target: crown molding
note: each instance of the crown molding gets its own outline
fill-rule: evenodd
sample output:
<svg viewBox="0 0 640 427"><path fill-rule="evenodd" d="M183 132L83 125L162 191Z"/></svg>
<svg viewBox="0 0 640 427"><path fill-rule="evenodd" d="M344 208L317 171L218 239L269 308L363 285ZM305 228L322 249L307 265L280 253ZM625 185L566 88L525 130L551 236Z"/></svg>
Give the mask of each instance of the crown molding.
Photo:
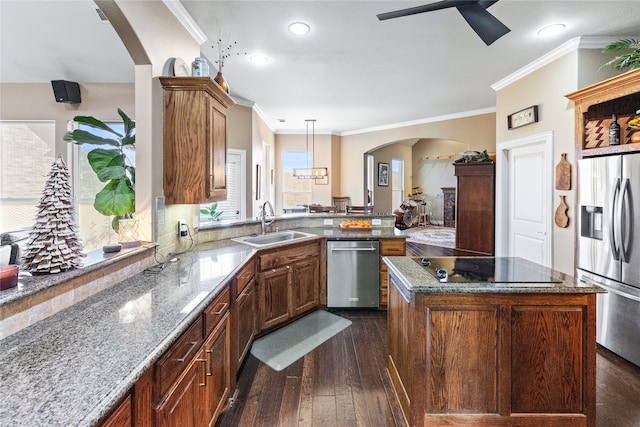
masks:
<svg viewBox="0 0 640 427"><path fill-rule="evenodd" d="M165 5L173 14L199 45L202 45L208 38L206 35L189 14L179 0L161 0Z"/></svg>
<svg viewBox="0 0 640 427"><path fill-rule="evenodd" d="M437 122L462 118L497 112L495 107L490 107L492 108L481 109L439 116L391 124L356 130L339 133L335 133L336 135L343 136L347 136L378 131L389 130L405 127Z"/></svg>
<svg viewBox="0 0 640 427"><path fill-rule="evenodd" d="M490 86L494 91L498 91L547 65L565 55L578 49L602 49L610 43L625 37L582 36L574 38L566 42L523 67L499 81Z"/></svg>

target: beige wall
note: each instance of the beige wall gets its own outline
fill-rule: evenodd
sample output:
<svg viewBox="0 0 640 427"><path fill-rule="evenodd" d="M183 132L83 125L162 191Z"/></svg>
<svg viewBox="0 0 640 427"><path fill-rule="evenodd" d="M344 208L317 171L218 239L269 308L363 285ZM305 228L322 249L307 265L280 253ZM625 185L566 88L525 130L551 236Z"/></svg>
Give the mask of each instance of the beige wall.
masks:
<svg viewBox="0 0 640 427"><path fill-rule="evenodd" d="M442 187L453 187L457 186L453 161L459 157L459 153L467 149L467 144L455 141L440 139L420 139L412 146L412 157L413 161L412 172L412 187L421 187L426 203L425 207L433 213L431 219L440 222L444 221L444 202Z"/></svg>
<svg viewBox="0 0 640 427"><path fill-rule="evenodd" d="M341 167L341 193L351 195L354 205L362 205L364 197L364 165L363 154L386 145L399 141L415 138L419 139L426 138L448 139L458 141L467 145L467 150L488 151L495 152L495 113L486 113L478 115L403 127L399 128L343 136L341 144L341 159L349 159L348 163L343 161Z"/></svg>
<svg viewBox="0 0 640 427"><path fill-rule="evenodd" d="M572 164L572 188L568 191L557 191L554 185L551 210L548 219L553 222L554 213L559 201L559 196L564 194L569 210L570 223L566 229L553 225L552 240L553 244L552 267L568 274L574 274L574 261L576 214L577 210L576 179L577 166L575 152L574 111L572 102L565 98L566 94L615 75L611 70L597 70L609 58L602 54L599 49L581 49L567 54L498 91L496 99L496 135L498 144L551 131L553 135L553 165L557 164L563 153L567 153L567 160ZM516 129L507 130L507 115L532 105L539 105L539 122ZM555 176L551 181L555 184Z"/></svg>
<svg viewBox="0 0 640 427"><path fill-rule="evenodd" d="M250 216L257 216L261 205L268 200L275 206L273 202L275 199L275 183L271 185L270 174L270 170L275 163L277 157L276 152L276 139L273 132L257 113L253 110L252 117L252 130L253 160L252 164L247 161L247 166L252 172L252 179L247 188L251 188L253 208ZM260 164L263 176L262 183L261 194L256 197L256 164ZM263 146L266 145L270 147L269 165L265 165L263 159ZM274 179L277 183L277 173L274 172ZM275 167L275 171L279 170Z"/></svg>
<svg viewBox="0 0 640 427"><path fill-rule="evenodd" d="M389 164L389 172L391 178L392 164L393 159L404 161L404 191L402 199L406 199L407 194L411 191L412 182L411 178L412 174L412 147L408 145L398 144L392 144L373 151L368 154L374 155L374 186L373 190L374 204L374 211L377 213L390 213L400 205L396 206L392 202L392 177L389 181L389 186L386 187L377 185L378 175L378 163L381 162ZM353 201L354 197L350 194L345 194L351 196ZM359 194L362 198L364 195Z"/></svg>

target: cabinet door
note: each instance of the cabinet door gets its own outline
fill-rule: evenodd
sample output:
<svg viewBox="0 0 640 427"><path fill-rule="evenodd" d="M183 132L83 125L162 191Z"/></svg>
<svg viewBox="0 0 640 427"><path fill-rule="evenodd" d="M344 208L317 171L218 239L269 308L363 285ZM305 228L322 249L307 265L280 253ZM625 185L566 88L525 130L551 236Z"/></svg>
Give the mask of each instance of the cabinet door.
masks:
<svg viewBox="0 0 640 427"><path fill-rule="evenodd" d="M291 269L288 265L268 271L264 272L259 275L259 330L263 331L286 321L292 317L290 310L291 290Z"/></svg>
<svg viewBox="0 0 640 427"><path fill-rule="evenodd" d="M227 314L207 340L204 345L206 373L205 372L206 395L204 409L206 425L214 425L216 419L220 413L225 407L229 396L231 380L230 345L229 313Z"/></svg>
<svg viewBox="0 0 640 427"><path fill-rule="evenodd" d="M234 312L236 321L236 343L235 347L237 352L235 355L236 369L236 373L249 350L255 334L256 314L257 308L255 288L255 279L252 278L241 293L237 298Z"/></svg>
<svg viewBox="0 0 640 427"><path fill-rule="evenodd" d="M193 359L188 367L177 381L165 398L155 409L155 420L154 425L160 427L198 427L204 425L205 404L205 385L204 352L200 351L197 357Z"/></svg>
<svg viewBox="0 0 640 427"><path fill-rule="evenodd" d="M130 393L123 401L109 416L109 417L100 424L101 427L130 427L133 425L132 414L132 401Z"/></svg>
<svg viewBox="0 0 640 427"><path fill-rule="evenodd" d="M215 201L226 200L227 196L226 173L226 116L213 106L209 106L211 133L209 139L208 184L207 189L209 201Z"/></svg>
<svg viewBox="0 0 640 427"><path fill-rule="evenodd" d="M319 262L318 258L311 258L305 261L299 262L293 265L292 296L292 312L294 316L298 315L317 307L319 300Z"/></svg>

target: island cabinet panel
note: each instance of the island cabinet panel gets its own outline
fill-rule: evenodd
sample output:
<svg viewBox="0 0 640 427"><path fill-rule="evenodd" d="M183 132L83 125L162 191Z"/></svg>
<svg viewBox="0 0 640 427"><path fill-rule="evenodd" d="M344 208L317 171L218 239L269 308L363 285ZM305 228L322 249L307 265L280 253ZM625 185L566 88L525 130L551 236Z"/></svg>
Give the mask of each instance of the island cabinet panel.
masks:
<svg viewBox="0 0 640 427"><path fill-rule="evenodd" d="M497 386L499 362L498 352L499 344L499 330L500 312L498 306L442 307L427 307L425 320L427 343L426 366L428 383L425 410L433 414L462 413L498 413L498 390Z"/></svg>
<svg viewBox="0 0 640 427"><path fill-rule="evenodd" d="M391 272L390 278L388 314L389 344L389 370L392 383L408 426L529 426L595 427L595 294L529 293L468 293L464 292L450 293L409 292Z"/></svg>
<svg viewBox="0 0 640 427"><path fill-rule="evenodd" d="M511 359L512 371L511 394L511 412L516 413L579 413L583 412L583 396L584 388L582 375L583 369L584 327L583 312L579 307L513 307L511 319Z"/></svg>
<svg viewBox="0 0 640 427"><path fill-rule="evenodd" d="M257 310L255 261L251 260L236 276L234 280L234 307L232 311L233 321L233 348L232 352L235 366L233 370L234 378L239 370L246 355L249 351L256 332Z"/></svg>

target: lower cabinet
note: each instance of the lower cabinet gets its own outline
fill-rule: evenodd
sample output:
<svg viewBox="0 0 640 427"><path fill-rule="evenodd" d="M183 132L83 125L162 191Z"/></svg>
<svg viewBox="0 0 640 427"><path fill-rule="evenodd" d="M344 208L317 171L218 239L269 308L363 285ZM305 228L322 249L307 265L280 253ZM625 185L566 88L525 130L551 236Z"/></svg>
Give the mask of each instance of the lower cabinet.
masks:
<svg viewBox="0 0 640 427"><path fill-rule="evenodd" d="M233 352L234 366L233 374L237 373L245 357L249 351L256 333L257 311L256 285L255 274L255 262L251 261L237 276L234 283L235 287L235 303L232 314L233 318L234 340Z"/></svg>
<svg viewBox="0 0 640 427"><path fill-rule="evenodd" d="M100 423L101 427L130 427L133 425L132 414L132 401L131 394L128 394L125 398L101 424Z"/></svg>
<svg viewBox="0 0 640 427"><path fill-rule="evenodd" d="M392 239L379 239L380 247L380 256L406 256L406 239L398 238L394 238ZM388 302L388 282L389 282L387 266L384 262L380 262L380 298L379 309L386 309Z"/></svg>
<svg viewBox="0 0 640 427"><path fill-rule="evenodd" d="M289 249L273 250L260 255L259 259L258 290L259 311L258 318L258 331L265 331L287 322L291 319L314 309L319 305L320 280L321 268L321 253L319 241Z"/></svg>
<svg viewBox="0 0 640 427"><path fill-rule="evenodd" d="M229 301L230 293L227 287L204 311L203 313L154 366L154 399L156 403L153 412L153 425L161 427L196 427L213 425L225 406L230 394L231 380L231 345Z"/></svg>

